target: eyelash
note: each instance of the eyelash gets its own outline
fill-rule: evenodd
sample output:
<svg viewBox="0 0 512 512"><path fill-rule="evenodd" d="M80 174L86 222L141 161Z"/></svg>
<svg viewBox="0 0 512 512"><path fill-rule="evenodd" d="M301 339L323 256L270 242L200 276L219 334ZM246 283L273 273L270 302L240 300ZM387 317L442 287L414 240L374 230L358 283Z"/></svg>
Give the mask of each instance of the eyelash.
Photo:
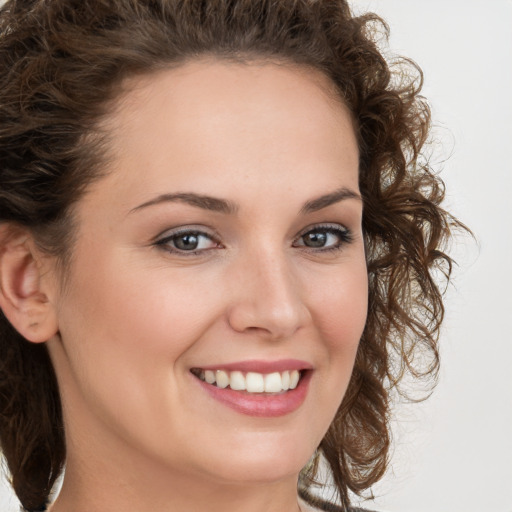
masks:
<svg viewBox="0 0 512 512"><path fill-rule="evenodd" d="M156 241L155 245L169 253L186 256L184 257L203 254L207 251L220 247L220 241L213 235L197 229L189 228L182 228L163 238ZM208 238L218 246L209 248L192 250L185 250L173 247L169 244L183 236L192 236Z"/></svg>
<svg viewBox="0 0 512 512"><path fill-rule="evenodd" d="M303 247L307 250L313 252L333 252L341 250L345 245L350 244L353 240L352 232L346 227L338 225L326 224L328 225L317 225L313 227L309 227L298 236L297 240L303 239L306 235L314 233L322 233L338 236L338 241L334 244L330 246L317 248L300 245L297 247Z"/></svg>
<svg viewBox="0 0 512 512"><path fill-rule="evenodd" d="M213 235L197 229L189 228L182 228L163 238L156 241L154 245L169 253L175 254L186 257L199 255L221 247L220 241ZM310 252L333 252L341 250L345 245L350 244L353 240L353 235L349 229L338 225L319 225L308 228L299 235L294 243L293 247L301 247ZM169 244L185 236L191 236L209 238L217 246L213 247L191 250L185 250L173 247ZM311 247L304 244L296 245L297 240L302 240L306 235L318 233L338 236L338 240L335 244L325 247Z"/></svg>

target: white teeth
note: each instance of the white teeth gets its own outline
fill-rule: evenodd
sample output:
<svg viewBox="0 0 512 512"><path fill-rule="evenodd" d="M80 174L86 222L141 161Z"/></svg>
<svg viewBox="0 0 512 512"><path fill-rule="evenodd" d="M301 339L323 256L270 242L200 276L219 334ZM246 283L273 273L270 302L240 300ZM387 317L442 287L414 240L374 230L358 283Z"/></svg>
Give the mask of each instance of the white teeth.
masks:
<svg viewBox="0 0 512 512"><path fill-rule="evenodd" d="M220 370L216 370L216 376L215 374L217 387L221 388L225 388L229 385L230 381L229 377L227 373L227 372Z"/></svg>
<svg viewBox="0 0 512 512"><path fill-rule="evenodd" d="M282 389L282 379L280 373L275 372L271 374L265 375L264 380L264 388L265 392L280 392Z"/></svg>
<svg viewBox="0 0 512 512"><path fill-rule="evenodd" d="M205 371L198 370L193 372L198 377L209 384L215 385L220 388L230 388L237 391L246 391L249 393L278 393L289 390L295 389L299 383L301 374L298 370L279 372L275 372L268 374L263 374L255 372L249 372L246 374L240 371L235 371L229 372L222 370L203 370Z"/></svg>
<svg viewBox="0 0 512 512"><path fill-rule="evenodd" d="M204 373L205 381L210 384L212 384L216 382L215 374L214 372L210 370L206 370Z"/></svg>
<svg viewBox="0 0 512 512"><path fill-rule="evenodd" d="M296 370L294 370L290 372L290 384L289 389L294 389L297 387L300 377L300 375L298 371Z"/></svg>
<svg viewBox="0 0 512 512"><path fill-rule="evenodd" d="M282 380L282 389L284 390L288 390L290 386L290 372L288 371L284 371L281 376Z"/></svg>
<svg viewBox="0 0 512 512"><path fill-rule="evenodd" d="M264 378L262 374L257 373L253 372L249 372L246 376L246 388L248 392L256 393L257 392L264 392Z"/></svg>
<svg viewBox="0 0 512 512"><path fill-rule="evenodd" d="M246 388L246 380L243 375L242 372L238 371L233 371L230 375L230 385L231 389L236 390L245 390Z"/></svg>

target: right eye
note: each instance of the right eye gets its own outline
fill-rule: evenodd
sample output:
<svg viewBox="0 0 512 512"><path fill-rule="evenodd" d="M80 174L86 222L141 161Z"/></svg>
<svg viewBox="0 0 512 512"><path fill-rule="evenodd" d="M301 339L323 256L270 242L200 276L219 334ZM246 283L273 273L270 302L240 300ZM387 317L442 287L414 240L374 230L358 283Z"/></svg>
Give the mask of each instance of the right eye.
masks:
<svg viewBox="0 0 512 512"><path fill-rule="evenodd" d="M212 236L202 231L187 229L183 229L169 234L163 238L159 239L155 244L168 252L187 255L192 254L196 254L211 249L220 247L219 241L214 240Z"/></svg>

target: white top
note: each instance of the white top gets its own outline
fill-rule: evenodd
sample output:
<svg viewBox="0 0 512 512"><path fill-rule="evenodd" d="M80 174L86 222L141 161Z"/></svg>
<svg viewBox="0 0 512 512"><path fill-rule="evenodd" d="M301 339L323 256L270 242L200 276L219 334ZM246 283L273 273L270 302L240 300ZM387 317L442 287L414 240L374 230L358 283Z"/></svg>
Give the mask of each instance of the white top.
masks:
<svg viewBox="0 0 512 512"><path fill-rule="evenodd" d="M299 497L298 496L298 501L300 508L301 512L321 512L321 510L313 507L307 503Z"/></svg>

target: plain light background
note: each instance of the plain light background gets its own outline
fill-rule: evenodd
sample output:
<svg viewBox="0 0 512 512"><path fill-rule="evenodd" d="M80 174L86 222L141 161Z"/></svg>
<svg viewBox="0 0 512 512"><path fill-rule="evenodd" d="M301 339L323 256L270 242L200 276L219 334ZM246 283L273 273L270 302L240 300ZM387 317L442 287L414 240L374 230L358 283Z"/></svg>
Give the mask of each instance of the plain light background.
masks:
<svg viewBox="0 0 512 512"><path fill-rule="evenodd" d="M512 512L512 341L510 322L512 317L511 276L512 250L512 58L512 0L351 0L356 11L373 11L384 17L391 27L391 53L410 57L420 64L425 74L424 92L432 106L437 139L443 143L437 159L447 186L447 206L474 231L478 242L462 238L453 248L461 267L455 269L454 283L448 291L447 314L441 340L442 368L439 384L433 396L424 404L399 406L395 423L393 455L389 473L374 489L376 500L363 503L364 507L385 512ZM17 504L6 484L0 484L0 512L18 511Z"/></svg>

